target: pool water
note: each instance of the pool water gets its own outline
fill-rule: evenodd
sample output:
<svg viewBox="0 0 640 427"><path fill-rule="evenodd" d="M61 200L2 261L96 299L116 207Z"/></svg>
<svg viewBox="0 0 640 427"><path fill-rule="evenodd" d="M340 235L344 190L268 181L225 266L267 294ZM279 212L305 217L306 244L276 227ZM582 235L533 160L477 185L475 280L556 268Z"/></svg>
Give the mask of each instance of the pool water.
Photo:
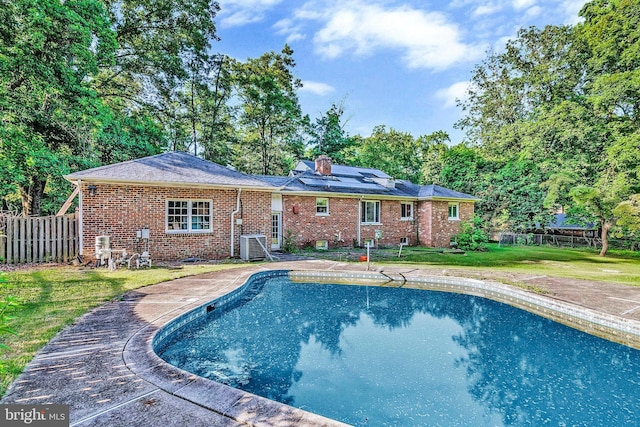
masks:
<svg viewBox="0 0 640 427"><path fill-rule="evenodd" d="M198 375L312 412L358 426L374 425L513 426L549 425L554 426L637 426L640 419L640 351L595 337L499 302L462 294L399 288L293 283L286 276L259 280L234 303L218 308L176 332L160 343L156 351L167 362Z"/></svg>

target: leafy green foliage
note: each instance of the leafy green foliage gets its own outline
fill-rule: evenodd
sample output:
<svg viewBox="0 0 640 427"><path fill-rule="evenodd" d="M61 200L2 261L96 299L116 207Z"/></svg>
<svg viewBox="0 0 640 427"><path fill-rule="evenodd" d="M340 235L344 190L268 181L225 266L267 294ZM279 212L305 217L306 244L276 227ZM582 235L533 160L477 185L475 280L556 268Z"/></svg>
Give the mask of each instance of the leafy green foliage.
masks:
<svg viewBox="0 0 640 427"><path fill-rule="evenodd" d="M304 123L296 92L301 86L301 82L292 74L295 63L292 49L286 45L280 53L270 52L264 54L260 57L236 64L235 73L238 95L241 101L241 110L239 120L239 139L236 152L244 152L244 156L237 156L234 166L245 172L268 174L282 174L289 170L293 159L300 159L303 154L303 148L299 143L299 133L303 127Z"/></svg>
<svg viewBox="0 0 640 427"><path fill-rule="evenodd" d="M381 125L374 128L371 136L366 138L356 137L355 143L347 160L349 164L380 169L395 178L408 180L415 182L421 182L421 155L418 144L411 134L393 129L387 130L385 126Z"/></svg>
<svg viewBox="0 0 640 427"><path fill-rule="evenodd" d="M488 242L488 235L482 228L483 219L476 214L472 219L467 221L462 221L460 224L460 231L452 237L452 241L456 242L458 248L465 250L473 251L486 250L486 246Z"/></svg>
<svg viewBox="0 0 640 427"><path fill-rule="evenodd" d="M334 103L327 112L316 119L315 123L311 124L310 129L311 138L309 142L310 149L310 157L315 158L321 155L326 155L330 157L334 163L341 164L346 164L345 152L354 144L354 140L350 138L344 129L345 122L343 121L344 109L343 105Z"/></svg>

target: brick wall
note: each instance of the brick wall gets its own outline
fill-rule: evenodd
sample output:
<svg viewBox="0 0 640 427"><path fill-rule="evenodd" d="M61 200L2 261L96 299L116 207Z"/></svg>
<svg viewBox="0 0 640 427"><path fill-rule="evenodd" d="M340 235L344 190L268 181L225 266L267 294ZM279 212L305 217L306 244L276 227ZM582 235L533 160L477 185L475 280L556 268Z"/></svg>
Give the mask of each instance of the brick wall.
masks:
<svg viewBox="0 0 640 427"><path fill-rule="evenodd" d="M153 260L173 260L195 257L206 259L220 259L230 256L231 213L236 207L236 190L181 188L97 184L96 196L88 195L88 184L83 183L83 200L82 207L84 256L88 259L94 256L95 237L101 235L111 236L111 248L126 248L129 253L139 252L142 248L135 240L137 230L143 227L150 228L150 253ZM166 210L166 199L207 199L213 201L213 232L191 234L187 233L173 234L165 232ZM242 218L242 225L235 225L235 255L239 256L239 235L259 233L270 236L271 195L267 192L244 191L240 194L242 208L235 218Z"/></svg>
<svg viewBox="0 0 640 427"><path fill-rule="evenodd" d="M459 202L459 220L448 220L448 212L449 202L445 201L423 201L419 203L419 214L420 228L419 233L421 245L433 247L450 247L451 237L459 232L461 221L469 220L473 217L474 211L474 204L470 202Z"/></svg>
<svg viewBox="0 0 640 427"><path fill-rule="evenodd" d="M315 246L316 240L327 240L330 248L339 246L350 247L357 241L359 220L358 213L359 199L334 197L329 198L329 216L316 215L316 197L302 196L292 196L284 194L283 199L283 236L291 232L299 247L309 244ZM412 220L400 220L401 212L400 201L381 200L381 225L361 225L361 245L367 238L375 238L375 230L382 230L383 236L379 241L379 245L394 246L399 245L401 237L408 237L410 244L417 244L417 222Z"/></svg>

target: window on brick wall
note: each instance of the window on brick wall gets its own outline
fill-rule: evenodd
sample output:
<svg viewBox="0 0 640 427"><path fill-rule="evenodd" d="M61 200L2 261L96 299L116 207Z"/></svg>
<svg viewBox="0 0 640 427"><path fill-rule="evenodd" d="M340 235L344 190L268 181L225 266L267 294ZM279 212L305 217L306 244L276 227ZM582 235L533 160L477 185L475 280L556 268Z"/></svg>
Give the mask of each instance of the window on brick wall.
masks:
<svg viewBox="0 0 640 427"><path fill-rule="evenodd" d="M413 219L413 203L409 202L402 202L401 205L401 220L409 220Z"/></svg>
<svg viewBox="0 0 640 427"><path fill-rule="evenodd" d="M187 233L212 232L212 200L167 200L166 205L166 231L169 233Z"/></svg>
<svg viewBox="0 0 640 427"><path fill-rule="evenodd" d="M328 205L328 198L316 198L316 215L329 215Z"/></svg>
<svg viewBox="0 0 640 427"><path fill-rule="evenodd" d="M448 219L451 220L458 220L459 218L459 203L450 202L448 205Z"/></svg>
<svg viewBox="0 0 640 427"><path fill-rule="evenodd" d="M365 224L368 223L380 223L380 201L361 201L361 223Z"/></svg>

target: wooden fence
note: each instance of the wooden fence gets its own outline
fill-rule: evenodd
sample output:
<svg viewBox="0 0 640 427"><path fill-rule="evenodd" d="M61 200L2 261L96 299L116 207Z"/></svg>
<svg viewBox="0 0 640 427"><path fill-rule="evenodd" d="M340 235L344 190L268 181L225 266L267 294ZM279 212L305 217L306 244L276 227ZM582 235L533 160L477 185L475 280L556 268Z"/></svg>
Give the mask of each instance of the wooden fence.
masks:
<svg viewBox="0 0 640 427"><path fill-rule="evenodd" d="M53 262L68 262L77 257L79 249L77 215L75 213L65 215L41 217L24 217L4 215L0 215L0 262L11 264Z"/></svg>

